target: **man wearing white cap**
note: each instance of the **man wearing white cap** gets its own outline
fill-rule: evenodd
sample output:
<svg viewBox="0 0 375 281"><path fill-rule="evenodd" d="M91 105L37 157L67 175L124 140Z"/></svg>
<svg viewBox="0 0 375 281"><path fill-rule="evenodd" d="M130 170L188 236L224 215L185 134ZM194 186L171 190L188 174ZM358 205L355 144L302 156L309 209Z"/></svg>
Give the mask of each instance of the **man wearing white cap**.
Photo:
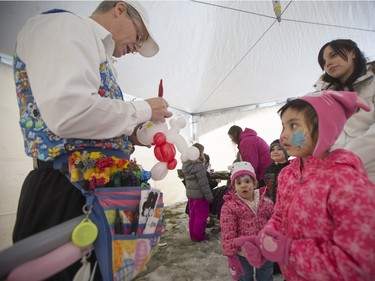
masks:
<svg viewBox="0 0 375 281"><path fill-rule="evenodd" d="M120 57L129 53L139 53L145 57L152 57L158 52L159 48L150 32L147 13L141 5L135 1L103 1L89 18L84 18L65 10L55 9L30 18L18 34L14 60L14 73L20 116L20 125L23 134L26 154L34 159L35 169L29 173L22 187L13 238L15 242L75 217L81 215L85 200L80 191L73 186L62 173L54 169L53 163L58 157L70 154L78 150L94 149L98 151L110 150L120 158L128 159L134 149L133 145L138 143L133 133L136 126L147 121L162 121L173 115L168 110L168 104L162 97L152 98L142 101L124 102L121 90L116 80L116 74L112 64L112 57ZM56 275L50 280L72 280L80 265L79 263Z"/></svg>

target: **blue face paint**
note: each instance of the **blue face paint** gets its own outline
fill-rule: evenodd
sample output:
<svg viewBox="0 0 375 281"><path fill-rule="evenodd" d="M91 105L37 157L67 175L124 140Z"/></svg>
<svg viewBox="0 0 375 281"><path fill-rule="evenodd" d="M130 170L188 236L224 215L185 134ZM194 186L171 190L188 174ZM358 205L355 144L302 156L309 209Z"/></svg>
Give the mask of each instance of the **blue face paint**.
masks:
<svg viewBox="0 0 375 281"><path fill-rule="evenodd" d="M299 131L292 135L291 142L292 145L297 147L301 147L305 145L306 143L306 139L304 135L300 129Z"/></svg>

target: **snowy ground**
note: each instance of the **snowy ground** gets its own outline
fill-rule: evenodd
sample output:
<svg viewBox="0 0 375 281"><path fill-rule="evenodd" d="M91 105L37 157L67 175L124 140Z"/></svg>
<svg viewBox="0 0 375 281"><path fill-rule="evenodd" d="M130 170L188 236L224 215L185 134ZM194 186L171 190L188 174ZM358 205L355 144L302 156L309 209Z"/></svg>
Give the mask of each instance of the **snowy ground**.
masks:
<svg viewBox="0 0 375 281"><path fill-rule="evenodd" d="M221 255L220 233L213 234L211 231L216 228L206 229L206 232L209 236L209 240L201 242L194 242L190 240L188 228L188 216L184 213L186 203L184 202L166 207L164 212L166 224L166 230L161 240L160 245L167 244L163 247L159 247L148 264L147 270L140 274L135 280L140 281L196 281L211 280L232 281L227 268L227 258ZM284 279L279 275L274 275L274 281L281 281Z"/></svg>

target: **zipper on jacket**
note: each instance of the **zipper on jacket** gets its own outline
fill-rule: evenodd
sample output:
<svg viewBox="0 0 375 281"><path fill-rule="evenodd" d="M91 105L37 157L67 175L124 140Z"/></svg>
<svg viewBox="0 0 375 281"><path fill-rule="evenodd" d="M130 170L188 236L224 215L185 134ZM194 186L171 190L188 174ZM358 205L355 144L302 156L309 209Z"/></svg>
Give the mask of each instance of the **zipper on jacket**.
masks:
<svg viewBox="0 0 375 281"><path fill-rule="evenodd" d="M290 232L290 227L291 217L290 219L291 210L296 200L297 192L298 192L297 188L294 188L294 193L293 198L290 205L289 206L288 213L287 218L288 216L288 227L285 234L289 236ZM299 184L302 180L303 179L302 172L301 173L301 174L296 181L297 184Z"/></svg>

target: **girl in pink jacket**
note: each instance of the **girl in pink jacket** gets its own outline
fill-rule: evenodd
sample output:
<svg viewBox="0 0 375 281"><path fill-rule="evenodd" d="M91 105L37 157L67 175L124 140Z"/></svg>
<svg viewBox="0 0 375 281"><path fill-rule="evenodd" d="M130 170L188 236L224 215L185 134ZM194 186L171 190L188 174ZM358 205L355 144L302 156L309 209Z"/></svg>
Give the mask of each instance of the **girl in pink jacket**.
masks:
<svg viewBox="0 0 375 281"><path fill-rule="evenodd" d="M304 96L298 99L290 101L279 110L283 126L280 140L290 155L297 157L281 171L278 180L277 200L272 218L257 236L235 241L244 251L248 260L261 264L266 259L278 262L284 277L289 281L305 281L309 280L330 281L341 280L360 281L375 280L375 186L368 178L360 158L350 151L340 149L329 151L331 147L339 135L347 119L360 108L369 111L370 107L354 92L345 92L323 91Z"/></svg>
<svg viewBox="0 0 375 281"><path fill-rule="evenodd" d="M234 239L238 237L245 237L251 235L257 235L266 223L271 217L273 209L273 201L265 196L265 187L259 189L255 189L258 184L254 170L251 164L247 162L235 162L231 168L231 180L230 191L224 197L225 202L221 210L220 222L221 230L222 254L228 257L228 267L233 280L240 281L252 280L254 272L253 267L255 265L249 263L244 256L239 247L234 244ZM268 261L256 272L256 277L258 281L272 281L273 263Z"/></svg>

